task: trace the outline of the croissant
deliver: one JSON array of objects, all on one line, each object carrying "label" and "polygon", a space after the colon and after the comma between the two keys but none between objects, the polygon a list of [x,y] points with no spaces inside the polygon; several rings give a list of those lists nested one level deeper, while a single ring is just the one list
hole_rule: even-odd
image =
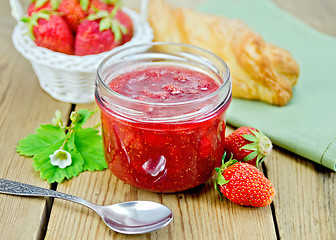
[{"label": "croissant", "polygon": [[286,50],[265,42],[261,36],[249,28],[244,22],[240,20],[200,13],[190,9],[182,8],[174,8],[163,0],[150,0],[148,7],[148,20],[154,31],[154,41],[167,42],[178,42],[190,44],[204,48],[216,54],[224,60],[228,65],[230,69],[232,81],[232,93],[233,97],[257,100],[280,106],[286,105],[292,97],[292,87],[296,84],[299,74],[299,66],[290,53]]}]

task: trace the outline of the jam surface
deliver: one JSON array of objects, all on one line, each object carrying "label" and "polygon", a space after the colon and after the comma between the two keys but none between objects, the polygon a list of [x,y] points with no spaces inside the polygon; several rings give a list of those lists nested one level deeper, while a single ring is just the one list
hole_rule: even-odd
[{"label": "jam surface", "polygon": [[[103,108],[101,112],[103,139],[106,159],[109,167],[114,175],[126,183],[139,188],[156,192],[177,192],[195,187],[207,181],[212,175],[214,167],[220,166],[224,150],[225,123],[224,121],[227,105],[213,112],[210,116],[182,122],[155,122],[139,121],[129,118],[121,117],[115,112]],[[110,84],[110,88],[119,93],[132,98],[150,102],[181,102],[199,98],[215,91],[219,86],[213,78],[203,73],[180,67],[162,66],[136,69],[116,77]]]},{"label": "jam surface", "polygon": [[218,89],[219,87],[218,83],[211,77],[203,73],[180,67],[166,66],[152,66],[145,68],[141,68],[123,74],[116,77],[110,84],[111,89],[125,96],[147,102],[159,102],[166,103],[190,101],[208,95]]}]

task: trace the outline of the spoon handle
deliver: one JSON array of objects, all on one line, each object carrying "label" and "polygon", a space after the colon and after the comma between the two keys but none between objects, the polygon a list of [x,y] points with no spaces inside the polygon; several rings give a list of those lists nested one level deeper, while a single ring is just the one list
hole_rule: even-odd
[{"label": "spoon handle", "polygon": [[0,178],[0,193],[25,196],[35,196],[60,198],[66,200],[67,200],[81,204],[90,208],[94,210],[95,204],[92,203],[85,200],[72,195],[52,190],[35,186],[27,184]]}]

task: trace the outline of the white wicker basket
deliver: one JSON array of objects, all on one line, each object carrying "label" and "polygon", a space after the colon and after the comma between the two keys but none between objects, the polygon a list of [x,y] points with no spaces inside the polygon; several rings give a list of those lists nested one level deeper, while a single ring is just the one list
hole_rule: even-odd
[{"label": "white wicker basket", "polygon": [[[68,55],[52,51],[48,49],[36,46],[29,36],[27,27],[23,22],[18,22],[13,31],[12,38],[15,47],[23,56],[30,60],[32,66],[39,80],[41,87],[54,98],[61,101],[72,103],[89,103],[94,101],[94,82],[96,75],[96,71],[99,64],[103,58],[117,50],[119,47],[99,54],[83,56]],[[131,41],[127,42],[122,46],[124,47],[141,42],[151,42],[153,38],[153,33],[151,28],[146,21],[146,17],[141,15],[134,11],[128,8],[123,8],[123,11],[129,15],[132,20],[134,28],[134,35]],[[22,17],[22,8],[16,0],[10,0],[12,8],[12,16],[18,20]]]}]

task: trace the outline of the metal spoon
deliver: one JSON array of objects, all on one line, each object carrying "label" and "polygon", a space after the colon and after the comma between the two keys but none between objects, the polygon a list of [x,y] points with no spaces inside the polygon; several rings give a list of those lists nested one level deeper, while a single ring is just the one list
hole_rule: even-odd
[{"label": "metal spoon", "polygon": [[125,234],[141,234],[157,230],[168,225],[171,221],[173,217],[172,211],[168,208],[159,203],[147,201],[135,201],[125,202],[108,206],[103,206],[97,205],[85,200],[72,195],[67,194],[35,186],[17,182],[0,178],[0,193],[13,194],[11,195],[34,196],[45,196],[58,198],[78,203],[90,208],[99,214],[109,228],[117,232]]}]

